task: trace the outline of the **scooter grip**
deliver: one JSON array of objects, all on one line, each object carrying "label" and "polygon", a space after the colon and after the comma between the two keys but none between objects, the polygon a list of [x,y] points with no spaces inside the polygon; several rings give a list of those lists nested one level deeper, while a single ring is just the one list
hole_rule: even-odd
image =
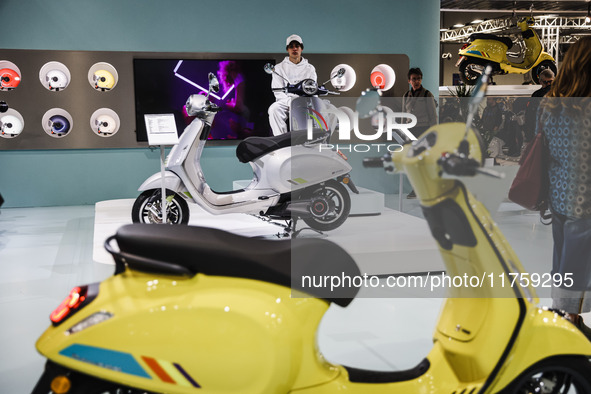
[{"label": "scooter grip", "polygon": [[383,168],[384,160],[384,156],[379,156],[381,157],[372,157],[364,158],[363,161],[363,167],[368,168]]}]

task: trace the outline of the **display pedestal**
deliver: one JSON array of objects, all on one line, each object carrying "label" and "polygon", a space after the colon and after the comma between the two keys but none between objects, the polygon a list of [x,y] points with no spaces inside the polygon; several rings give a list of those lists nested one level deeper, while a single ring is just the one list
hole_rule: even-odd
[{"label": "display pedestal", "polygon": [[[382,207],[382,214],[375,216],[364,216],[360,215],[348,218],[343,225],[335,230],[320,234],[309,230],[301,233],[300,238],[321,238],[329,240],[341,246],[355,259],[362,273],[370,275],[405,274],[425,272],[439,272],[445,269],[436,243],[430,234],[430,230],[425,220],[393,210]],[[249,237],[272,237],[282,230],[278,226],[249,214],[234,214],[212,215],[195,204],[189,204],[190,212],[189,225],[215,228]],[[105,250],[103,245],[105,240],[116,232],[120,226],[131,223],[131,209],[134,199],[99,201],[95,206],[94,246],[93,257],[95,262],[113,264],[113,259]]]}]

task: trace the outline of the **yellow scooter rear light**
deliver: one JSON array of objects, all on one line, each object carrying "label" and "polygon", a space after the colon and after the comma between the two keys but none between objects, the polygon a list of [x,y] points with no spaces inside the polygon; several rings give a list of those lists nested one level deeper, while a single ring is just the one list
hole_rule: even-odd
[{"label": "yellow scooter rear light", "polygon": [[55,310],[50,314],[50,319],[54,324],[58,324],[64,320],[71,312],[79,307],[86,299],[87,292],[88,290],[88,286],[74,287],[69,294]]},{"label": "yellow scooter rear light", "polygon": [[55,377],[52,381],[50,385],[50,387],[53,393],[58,394],[66,394],[70,391],[71,387],[71,383],[68,377],[67,377],[63,375],[60,375]]}]

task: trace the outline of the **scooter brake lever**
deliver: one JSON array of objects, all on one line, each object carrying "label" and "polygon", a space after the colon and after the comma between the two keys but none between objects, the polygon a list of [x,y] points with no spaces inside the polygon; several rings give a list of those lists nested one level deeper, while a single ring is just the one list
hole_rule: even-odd
[{"label": "scooter brake lever", "polygon": [[485,175],[499,179],[504,179],[506,175],[505,173],[500,172],[480,167],[476,169],[477,173]]}]

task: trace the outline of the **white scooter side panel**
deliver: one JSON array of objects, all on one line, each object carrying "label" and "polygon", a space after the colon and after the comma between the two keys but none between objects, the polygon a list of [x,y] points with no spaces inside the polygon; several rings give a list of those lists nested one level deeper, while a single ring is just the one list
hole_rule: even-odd
[{"label": "white scooter side panel", "polygon": [[271,188],[276,190],[280,193],[285,193],[304,188],[348,173],[353,169],[339,154],[324,145],[314,144],[309,146],[301,145],[283,148],[257,159],[255,163],[263,173],[259,179],[267,181],[269,185],[263,185],[259,182],[258,188]]}]

